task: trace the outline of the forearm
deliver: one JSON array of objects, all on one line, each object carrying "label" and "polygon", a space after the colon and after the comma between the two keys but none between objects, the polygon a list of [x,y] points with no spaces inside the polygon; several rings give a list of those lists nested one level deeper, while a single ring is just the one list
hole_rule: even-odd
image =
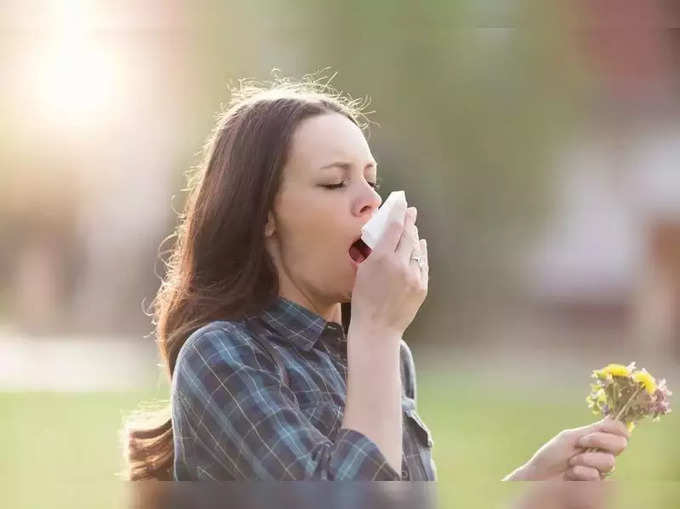
[{"label": "forearm", "polygon": [[356,430],[371,439],[378,447],[385,457],[389,465],[397,472],[401,472],[402,452],[402,421],[399,334],[386,334],[394,337],[385,337],[385,332],[352,329],[351,325],[348,334],[348,376],[346,405],[342,427]]}]

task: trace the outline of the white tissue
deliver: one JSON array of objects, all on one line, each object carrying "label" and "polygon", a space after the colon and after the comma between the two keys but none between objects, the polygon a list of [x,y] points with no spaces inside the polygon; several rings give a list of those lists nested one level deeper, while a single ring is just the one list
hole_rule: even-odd
[{"label": "white tissue", "polygon": [[397,202],[402,202],[406,205],[405,191],[393,191],[388,197],[371,219],[361,228],[362,234],[361,238],[366,245],[373,249],[384,233],[391,210]]}]

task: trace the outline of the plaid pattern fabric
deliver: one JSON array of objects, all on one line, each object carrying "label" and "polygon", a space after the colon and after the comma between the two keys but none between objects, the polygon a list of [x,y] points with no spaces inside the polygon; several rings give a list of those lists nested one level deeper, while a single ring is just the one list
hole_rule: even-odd
[{"label": "plaid pattern fabric", "polygon": [[410,351],[402,339],[401,346],[402,370],[403,445],[402,472],[395,472],[374,442],[358,431],[341,427],[346,393],[347,360],[345,331],[340,324],[325,321],[321,316],[283,297],[279,297],[258,317],[273,333],[268,339],[279,354],[289,378],[289,385],[283,384],[278,366],[268,353],[254,341],[245,321],[214,321],[195,331],[187,340],[179,352],[172,382],[171,398],[174,442],[174,479],[179,480],[298,480],[307,479],[330,480],[436,480],[436,468],[431,456],[432,440],[428,429],[416,412],[415,399],[415,372]]}]

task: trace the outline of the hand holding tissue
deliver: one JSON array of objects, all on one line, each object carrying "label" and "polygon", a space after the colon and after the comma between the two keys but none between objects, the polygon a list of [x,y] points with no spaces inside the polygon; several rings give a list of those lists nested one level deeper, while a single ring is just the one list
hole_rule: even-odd
[{"label": "hand holding tissue", "polygon": [[382,236],[387,225],[387,221],[390,215],[390,211],[398,202],[402,202],[406,205],[405,191],[393,191],[388,197],[372,218],[361,228],[362,234],[361,238],[366,245],[372,249],[374,249],[379,240]]}]

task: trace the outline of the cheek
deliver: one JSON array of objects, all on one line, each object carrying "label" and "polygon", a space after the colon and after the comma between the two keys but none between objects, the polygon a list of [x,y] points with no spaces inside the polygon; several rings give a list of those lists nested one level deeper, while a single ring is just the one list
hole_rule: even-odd
[{"label": "cheek", "polygon": [[325,193],[314,190],[308,192],[288,193],[282,197],[280,211],[281,233],[287,254],[298,259],[304,259],[316,266],[328,266],[335,263],[342,254],[341,245],[346,239],[348,228],[342,221],[345,204],[340,194],[334,195],[332,190]]},{"label": "cheek", "polygon": [[288,228],[301,232],[313,232],[321,228],[339,214],[338,203],[331,197],[324,197],[324,193],[312,189],[304,192],[293,192],[292,190],[282,195],[280,203],[280,214]]},{"label": "cheek", "polygon": [[329,256],[332,250],[331,234],[327,225],[319,216],[303,213],[297,213],[289,217],[282,231],[281,241],[285,259],[294,264],[303,262],[305,267],[323,267],[330,263]]},{"label": "cheek", "polygon": [[294,222],[294,229],[296,237],[309,246],[315,246],[322,250],[327,249],[333,244],[333,239],[339,239],[342,235],[343,227],[340,221],[341,214],[339,208],[335,207],[320,207],[310,208],[301,206],[292,218]]}]

